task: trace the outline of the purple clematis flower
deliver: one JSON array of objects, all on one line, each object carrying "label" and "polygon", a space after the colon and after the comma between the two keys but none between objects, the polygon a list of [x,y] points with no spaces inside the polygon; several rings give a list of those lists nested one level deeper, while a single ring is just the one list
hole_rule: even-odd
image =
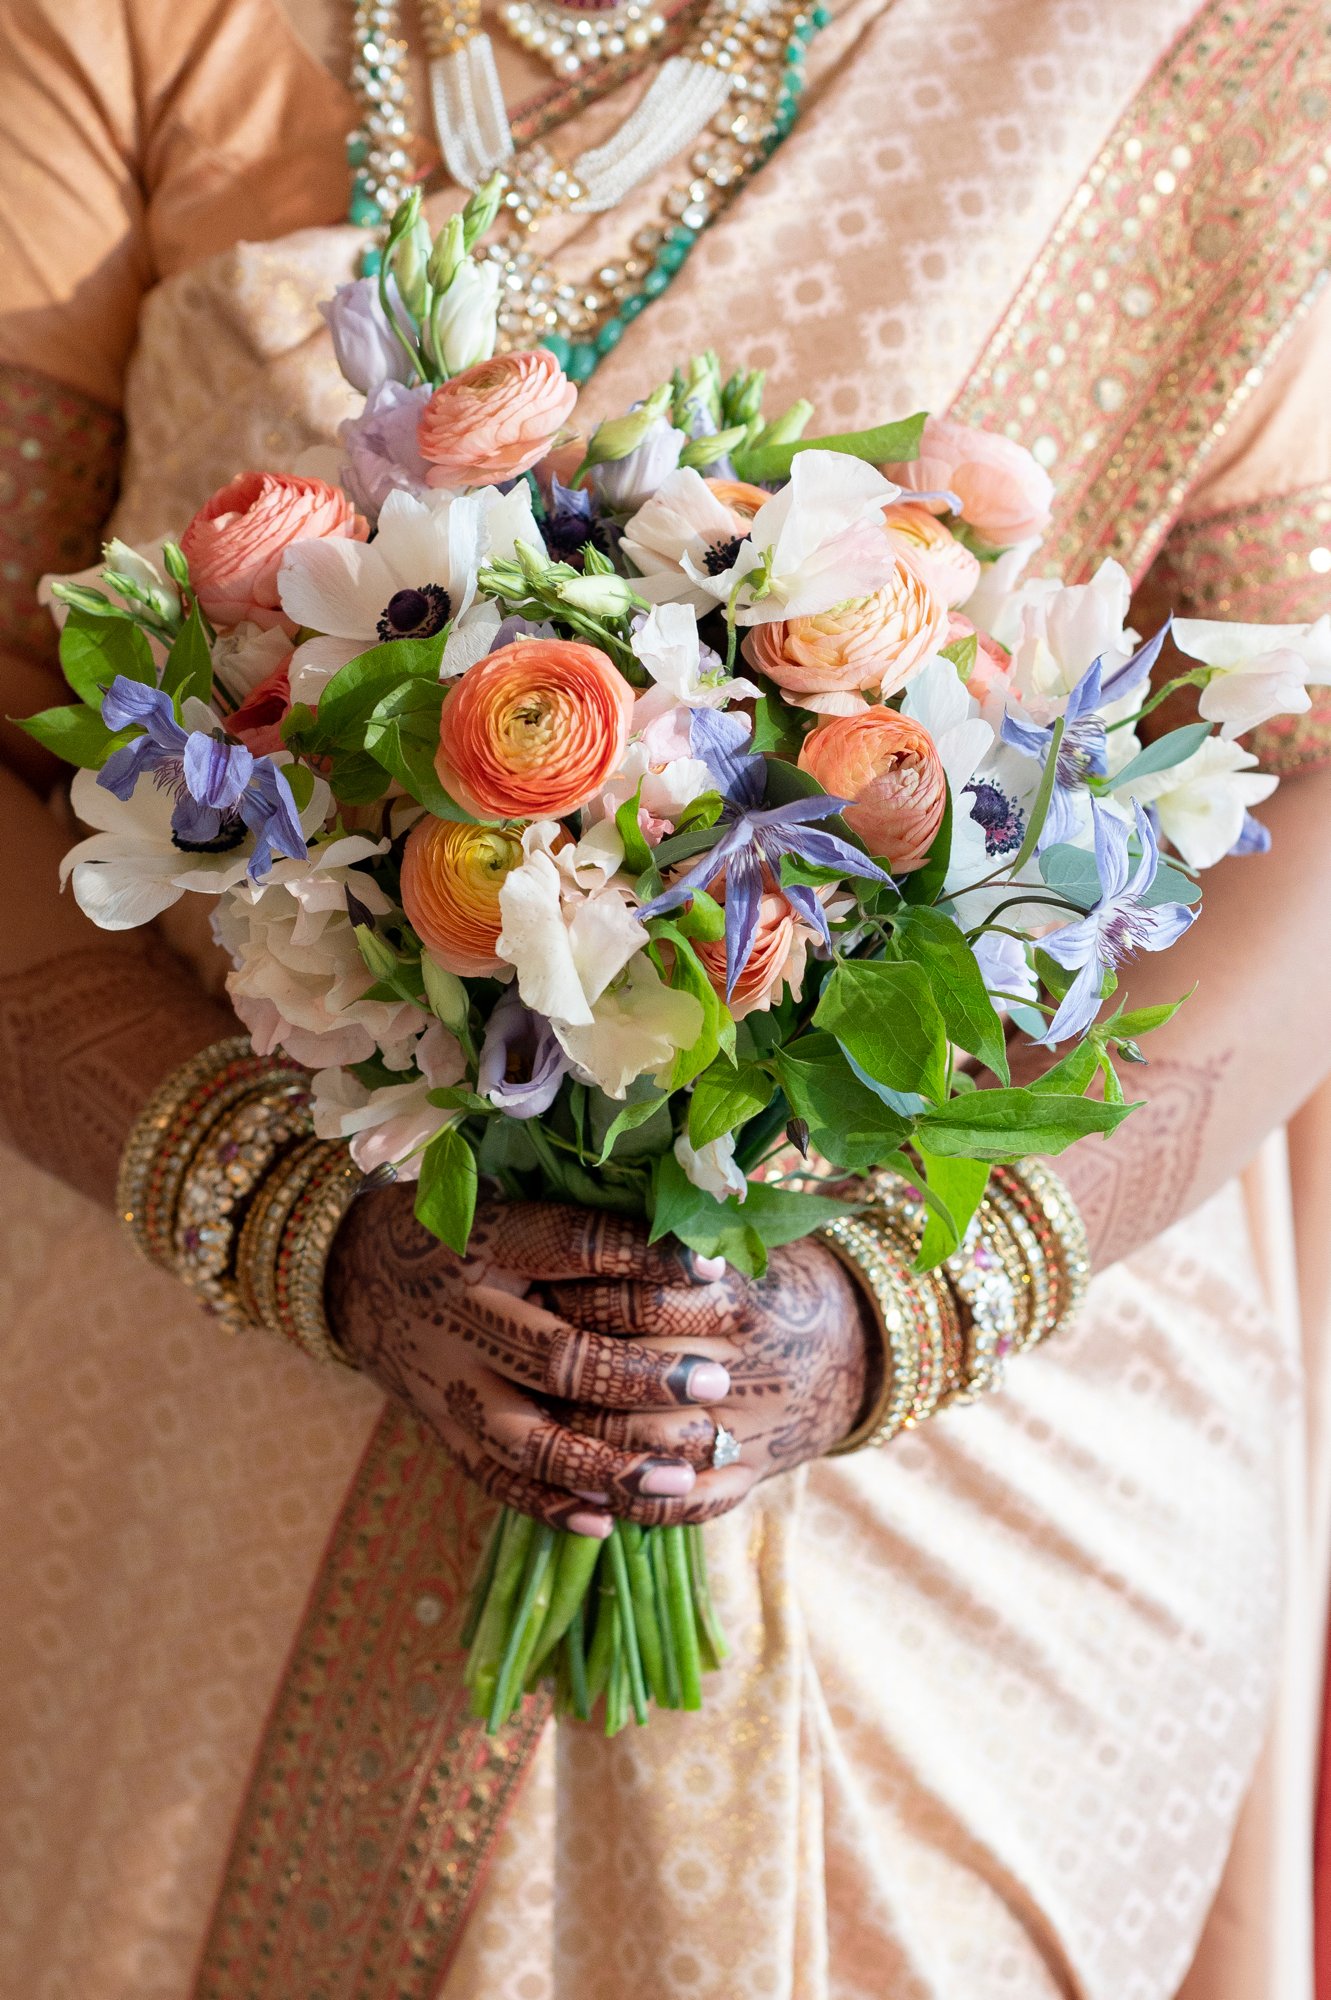
[{"label": "purple clematis flower", "polygon": [[201,731],[186,731],[176,720],[171,696],[156,688],[118,675],[104,696],[101,712],[105,726],[116,731],[137,725],[144,733],[112,754],[98,774],[98,783],[126,802],[144,775],[176,795],[171,821],[173,842],[184,851],[225,851],[240,844],[248,830],[254,837],[254,848],[246,867],[251,881],[266,877],[277,854],[304,860],[308,849],[287,779],[269,757],[256,758],[248,748]]},{"label": "purple clematis flower", "polygon": [[1104,807],[1091,802],[1100,899],[1083,918],[1040,939],[1041,949],[1060,966],[1077,974],[1042,1039],[1047,1046],[1083,1033],[1098,1013],[1104,974],[1141,949],[1154,952],[1169,948],[1195,920],[1196,910],[1179,903],[1161,903],[1147,908],[1144,900],[1156,876],[1160,856],[1155,833],[1143,809],[1133,802],[1140,856],[1134,870],[1130,859],[1128,828]]},{"label": "purple clematis flower", "polygon": [[[1102,657],[1094,660],[1070,693],[1064,716],[1064,731],[1058,748],[1055,784],[1036,850],[1075,838],[1079,822],[1074,798],[1088,778],[1107,776],[1107,731],[1100,710],[1132,692],[1149,677],[1170,627],[1169,621],[1105,682]],[[1052,745],[1055,726],[1037,727],[1009,713],[1004,719],[1001,733],[1003,742],[1035,760],[1044,768]]]},{"label": "purple clematis flower", "polygon": [[525,1007],[514,985],[507,990],[490,1016],[479,1057],[477,1076],[477,1091],[510,1116],[521,1120],[542,1114],[552,1105],[570,1065],[547,1019]]},{"label": "purple clematis flower", "polygon": [[[790,854],[810,866],[838,870],[842,874],[891,885],[891,877],[869,857],[835,835],[813,824],[842,810],[850,802],[822,793],[761,810],[766,780],[766,759],[745,750],[753,725],[741,715],[703,708],[692,712],[690,738],[694,755],[707,763],[726,802],[717,842],[691,869],[640,912],[644,920],[679,907],[724,872],[725,880],[727,998],[731,996],[752,952],[766,871],[779,880],[781,855]],[[781,888],[792,908],[830,944],[830,929],[821,903],[811,886],[792,884]]]}]

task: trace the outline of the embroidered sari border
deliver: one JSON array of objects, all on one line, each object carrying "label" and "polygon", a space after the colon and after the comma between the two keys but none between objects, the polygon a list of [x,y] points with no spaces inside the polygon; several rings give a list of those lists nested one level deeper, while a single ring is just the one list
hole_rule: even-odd
[{"label": "embroidered sari border", "polygon": [[1144,573],[1206,459],[1326,280],[1331,239],[1331,17],[1321,0],[1217,0],[1203,9],[1134,100],[1077,191],[954,406],[954,415],[1027,441],[1059,485],[1054,525],[1042,555],[1050,568],[1075,581],[1112,555],[1137,579]]},{"label": "embroidered sari border", "polygon": [[380,1420],[339,1518],[262,1741],[194,1989],[195,2000],[293,2000],[296,1994],[351,2000],[435,2000],[502,1823],[548,1717],[549,1701],[530,1699],[508,1728],[492,1739],[469,1713],[458,1637],[470,1585],[494,1510],[412,1417],[391,1405]]}]

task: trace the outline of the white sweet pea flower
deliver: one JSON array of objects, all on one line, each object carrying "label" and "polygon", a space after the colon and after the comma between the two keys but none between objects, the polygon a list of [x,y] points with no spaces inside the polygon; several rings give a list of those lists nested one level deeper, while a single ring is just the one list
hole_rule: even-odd
[{"label": "white sweet pea flower", "polygon": [[703,1015],[700,1002],[691,994],[667,986],[645,954],[639,953],[601,993],[585,1026],[556,1021],[554,1032],[580,1080],[597,1085],[610,1097],[622,1100],[630,1083],[645,1073],[664,1081],[679,1051],[693,1046],[702,1030]]},{"label": "white sweet pea flower", "polygon": [[391,1165],[400,1181],[419,1179],[421,1154],[430,1140],[459,1114],[429,1104],[428,1092],[461,1082],[466,1073],[466,1061],[457,1041],[435,1020],[425,1031],[415,1048],[415,1073],[401,1084],[369,1088],[344,1067],[328,1067],[317,1072],[312,1080],[312,1114],[316,1135],[325,1139],[348,1138],[352,1160],[366,1174]]},{"label": "white sweet pea flower", "polygon": [[701,613],[714,608],[719,595],[711,580],[711,572],[725,570],[733,563],[736,546],[747,532],[747,525],[713,493],[700,473],[690,467],[670,472],[650,499],[634,513],[624,528],[622,549],[638,573],[633,582],[643,597],[654,603],[681,602]]},{"label": "white sweet pea flower", "polygon": [[754,515],[749,537],[735,550],[730,565],[716,572],[699,568],[690,554],[684,556],[684,567],[700,587],[708,587],[722,604],[740,587],[735,616],[738,624],[751,625],[813,615],[846,601],[867,596],[887,582],[897,568],[898,550],[884,530],[882,511],[902,490],[870,465],[846,454],[812,449],[795,457],[789,482]]},{"label": "white sweet pea flower", "polygon": [[674,1155],[688,1180],[696,1187],[710,1194],[720,1203],[733,1193],[741,1203],[746,1199],[748,1188],[747,1178],[735,1163],[735,1138],[733,1134],[726,1134],[699,1149],[692,1148],[686,1133],[681,1133],[674,1143]]},{"label": "white sweet pea flower", "polygon": [[242,702],[275,672],[292,651],[291,638],[281,625],[265,628],[243,621],[230,631],[218,635],[211,648],[216,679],[236,703]]},{"label": "white sweet pea flower", "polygon": [[1277,715],[1305,713],[1311,705],[1307,685],[1331,683],[1331,615],[1325,615],[1312,624],[1269,626],[1186,619],[1175,620],[1172,630],[1178,650],[1212,669],[1214,677],[1202,692],[1198,704],[1202,718],[1222,725],[1221,736],[1229,741]]},{"label": "white sweet pea flower", "polygon": [[326,682],[345,664],[384,640],[430,637],[450,626],[441,675],[454,677],[487,653],[502,620],[495,604],[476,598],[476,575],[484,561],[512,557],[520,541],[544,556],[544,547],[531,510],[530,490],[521,482],[508,495],[491,486],[466,494],[437,494],[424,499],[396,490],[384,502],[375,539],[367,543],[338,539],[301,541],[288,548],[279,574],[278,591],[288,618],[321,634],[295,649],[290,674],[292,699],[315,705]]},{"label": "white sweet pea flower", "polygon": [[979,714],[978,707],[950,662],[938,655],[922,667],[909,684],[902,701],[902,712],[924,727],[934,742],[947,777],[952,803],[952,842],[945,890],[981,878],[994,864],[986,862],[985,830],[972,815],[973,798],[966,790],[995,748],[995,731]]},{"label": "white sweet pea flower", "polygon": [[1029,539],[1008,549],[993,562],[982,564],[980,580],[965,603],[966,617],[977,627],[1010,648],[1019,635],[1021,610],[1024,601],[1023,574],[1040,545],[1038,539]]},{"label": "white sweet pea flower", "polygon": [[1279,779],[1256,771],[1257,758],[1237,744],[1211,736],[1189,757],[1171,769],[1148,774],[1129,781],[1122,795],[1155,808],[1161,832],[1188,865],[1197,869],[1213,866],[1235,847],[1244,831],[1248,811],[1275,792]]},{"label": "white sweet pea flower", "polygon": [[498,955],[515,968],[523,1002],[557,1026],[591,1026],[594,1003],[633,956],[648,942],[628,889],[612,885],[611,876],[622,862],[623,852],[613,821],[604,821],[570,851],[550,852],[559,830],[555,822],[537,822],[523,834],[525,860],[505,877],[499,897],[503,928],[495,946]]},{"label": "white sweet pea flower", "polygon": [[1061,713],[1070,694],[1096,658],[1102,658],[1105,682],[1132,656],[1136,638],[1126,626],[1131,590],[1127,574],[1117,562],[1108,559],[1086,585],[1065,586],[1051,580],[1035,580],[1022,590],[1018,627],[1012,646],[1012,687],[1032,723],[1043,726]]},{"label": "white sweet pea flower", "polygon": [[731,701],[756,698],[760,690],[748,681],[727,676],[722,660],[711,648],[703,646],[699,638],[696,613],[691,605],[677,602],[658,605],[639,622],[630,643],[635,656],[651,677],[654,685],[636,698],[634,714],[635,732],[678,705],[688,709],[725,706]]},{"label": "white sweet pea flower", "polygon": [[278,861],[262,884],[237,883],[213,913],[214,936],[233,961],[226,988],[261,1054],[282,1047],[296,1060],[315,1069],[364,1061],[378,1052],[391,1069],[405,1069],[431,1016],[412,1002],[367,1000],[363,997],[375,981],[361,956],[347,910],[347,889],[376,917],[396,908],[361,863],[386,851],[388,844],[355,834],[312,848],[307,861]]}]

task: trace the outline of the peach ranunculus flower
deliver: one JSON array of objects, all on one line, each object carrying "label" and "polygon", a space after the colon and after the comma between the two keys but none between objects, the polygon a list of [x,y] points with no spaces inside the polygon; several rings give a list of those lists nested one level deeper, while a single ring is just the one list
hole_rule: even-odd
[{"label": "peach ranunculus flower", "polygon": [[431,818],[419,820],[408,835],[402,861],[400,891],[404,912],[433,958],[446,970],[465,977],[487,976],[501,969],[503,962],[494,948],[503,925],[498,894],[507,875],[525,859],[520,836],[503,829]]},{"label": "peach ranunculus flower", "polygon": [[987,546],[1000,551],[1042,534],[1049,523],[1054,493],[1053,482],[1028,449],[1010,438],[932,415],[925,421],[918,459],[882,468],[886,476],[910,492],[952,491],[961,502],[963,520]]},{"label": "peach ranunculus flower", "polygon": [[281,726],[291,706],[289,670],[292,655],[290,651],[227,719],[226,726],[228,734],[242,742],[257,756],[269,755],[284,748]]},{"label": "peach ranunculus flower", "polygon": [[436,767],[442,785],[464,809],[483,819],[559,819],[585,804],[603,788],[623,758],[633,720],[634,692],[606,655],[590,645],[568,640],[520,639],[494,652],[467,671],[448,694],[442,713]]},{"label": "peach ranunculus flower", "polygon": [[883,858],[895,875],[922,867],[945,813],[947,779],[933,739],[919,723],[889,708],[875,707],[851,716],[837,717],[816,729],[804,742],[798,762],[830,793],[852,801],[843,811],[846,822],[876,856]]},{"label": "peach ranunculus flower", "polygon": [[321,480],[286,473],[244,472],[217,491],[196,513],[179,541],[189,566],[191,583],[204,613],[214,625],[228,629],[246,621],[265,629],[277,626],[283,618],[277,587],[278,570],[289,546],[301,540],[320,539],[367,540],[368,524],[340,489]]},{"label": "peach ranunculus flower", "polygon": [[758,510],[773,497],[770,491],[745,481],[719,477],[709,477],[704,481],[717,500],[735,516],[738,531],[746,534]]},{"label": "peach ranunculus flower", "polygon": [[544,456],[576,405],[577,390],[548,348],[495,356],[459,373],[436,389],[422,414],[418,430],[418,449],[429,465],[429,485],[457,489],[507,481],[533,467]]},{"label": "peach ranunculus flower", "polygon": [[[757,924],[751,952],[727,1004],[735,1021],[754,1011],[766,1011],[781,998],[783,987],[797,990],[804,980],[808,948],[816,933],[799,917],[780,890],[768,885],[760,899]],[[715,942],[694,945],[712,987],[722,999],[726,998],[726,945],[723,938]],[[712,882],[709,893],[722,904],[726,901],[724,880]]]},{"label": "peach ranunculus flower", "polygon": [[855,599],[822,613],[755,626],[745,638],[743,651],[751,664],[794,696],[873,689],[888,697],[903,688],[912,674],[944,644],[949,612],[909,560],[902,557],[890,581],[866,597]]},{"label": "peach ranunculus flower", "polygon": [[978,557],[961,543],[929,508],[916,502],[896,502],[884,508],[884,521],[893,542],[950,611],[963,604],[979,584],[982,567]]}]

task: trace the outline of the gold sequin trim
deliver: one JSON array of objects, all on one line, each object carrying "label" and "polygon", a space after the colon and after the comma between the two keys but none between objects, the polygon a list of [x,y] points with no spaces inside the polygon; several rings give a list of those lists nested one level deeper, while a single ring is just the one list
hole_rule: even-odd
[{"label": "gold sequin trim", "polygon": [[530,1696],[513,1721],[493,1739],[470,1714],[459,1637],[468,1594],[495,1510],[414,1419],[393,1405],[383,1415],[338,1521],[257,1758],[195,1986],[193,2000],[284,2000],[335,1993],[337,2000],[436,2000],[500,1828],[547,1720],[549,1699]]},{"label": "gold sequin trim", "polygon": [[1144,573],[1206,459],[1325,280],[1331,245],[1331,17],[1323,0],[1212,0],[1142,89],[1081,185],[954,407],[956,417],[1006,432],[1030,444],[1059,487],[1054,524],[1042,555],[1048,566],[1074,581],[1114,555],[1135,579]]}]

